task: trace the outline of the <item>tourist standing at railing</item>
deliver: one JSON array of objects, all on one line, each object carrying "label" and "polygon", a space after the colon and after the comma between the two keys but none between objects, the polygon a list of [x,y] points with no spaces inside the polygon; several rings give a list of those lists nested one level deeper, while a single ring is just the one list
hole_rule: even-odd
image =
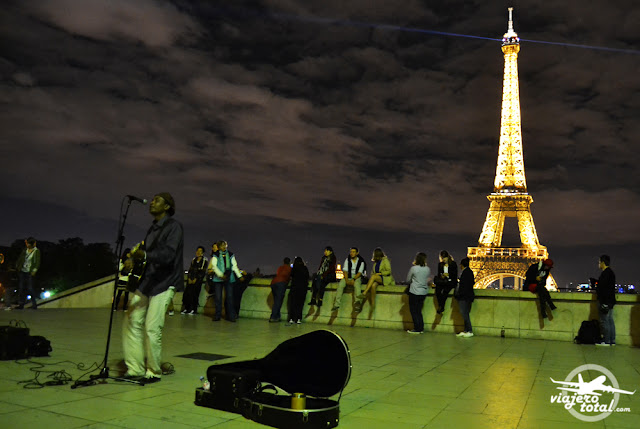
[{"label": "tourist standing at railing", "polygon": [[409,306],[414,328],[406,331],[411,334],[422,334],[424,331],[424,322],[422,313],[425,299],[428,293],[431,271],[426,262],[427,257],[424,252],[418,252],[412,266],[407,275],[406,281],[409,285],[407,293],[409,297]]},{"label": "tourist standing at railing", "polygon": [[373,253],[372,260],[373,264],[367,285],[364,291],[358,298],[362,303],[366,298],[367,293],[371,290],[371,304],[372,308],[375,307],[376,295],[376,290],[379,285],[388,286],[388,285],[396,284],[391,272],[391,266],[390,261],[381,248],[376,248]]},{"label": "tourist standing at railing", "polygon": [[287,286],[290,280],[292,267],[290,258],[285,257],[282,265],[278,267],[277,272],[271,283],[271,287],[274,300],[271,314],[269,322],[279,322],[281,319],[281,309],[286,291]]},{"label": "tourist standing at railing", "polygon": [[445,250],[440,252],[437,276],[433,279],[436,287],[436,302],[438,306],[437,313],[442,314],[445,308],[445,304],[450,291],[454,289],[457,282],[457,266],[451,255]]},{"label": "tourist standing at railing", "polygon": [[454,296],[458,302],[459,309],[464,321],[464,330],[456,335],[459,337],[470,337],[474,336],[470,319],[470,310],[475,297],[474,288],[475,280],[473,272],[469,267],[469,258],[463,258],[460,262],[461,273],[458,285],[456,286]]},{"label": "tourist standing at railing", "polygon": [[309,305],[313,305],[322,306],[325,289],[328,284],[336,281],[336,257],[331,246],[326,246],[324,252],[324,254],[322,258],[318,269],[312,281],[312,297]]},{"label": "tourist standing at railing", "polygon": [[182,307],[183,308],[181,314],[195,315],[197,312],[202,283],[206,274],[208,262],[208,258],[204,257],[205,248],[202,246],[198,246],[195,256],[192,260],[187,275],[187,282],[183,296]]},{"label": "tourist standing at railing", "polygon": [[240,270],[242,275],[242,277],[236,281],[233,291],[234,311],[235,309],[236,318],[240,317],[241,300],[243,295],[254,276],[253,274],[248,273],[244,270]]},{"label": "tourist standing at railing", "polygon": [[297,256],[294,260],[293,266],[291,272],[291,287],[289,295],[289,324],[298,323],[296,324],[301,324],[303,308],[306,298],[309,281],[309,272],[301,257]]},{"label": "tourist standing at railing", "polygon": [[125,263],[127,259],[131,258],[130,248],[126,248],[123,253],[120,259],[119,266],[119,274],[117,282],[117,292],[114,303],[113,307],[113,311],[117,311],[120,299],[120,298],[124,292],[123,312],[127,312],[127,308],[129,299],[129,291],[127,290],[128,278],[129,278],[128,273],[124,269]]},{"label": "tourist standing at railing", "polygon": [[531,265],[525,275],[525,286],[531,292],[538,295],[540,306],[540,310],[542,314],[542,319],[547,318],[547,303],[552,311],[556,309],[556,308],[546,287],[547,279],[549,275],[550,271],[553,267],[553,261],[549,258]]},{"label": "tourist standing at railing", "polygon": [[215,296],[215,313],[213,321],[218,321],[221,319],[222,303],[222,293],[224,288],[225,296],[224,300],[227,321],[236,322],[237,316],[235,309],[233,289],[237,280],[243,281],[243,276],[238,267],[236,259],[234,254],[228,250],[228,243],[223,240],[218,242],[218,251],[211,258],[208,268],[209,272],[213,271],[213,280]]},{"label": "tourist standing at railing", "polygon": [[595,345],[602,346],[611,346],[615,345],[616,332],[613,313],[613,309],[616,302],[615,293],[615,286],[616,282],[614,273],[610,266],[610,257],[607,255],[601,255],[599,259],[599,268],[603,271],[597,280],[596,289],[597,298],[599,305],[599,316],[603,340]]}]

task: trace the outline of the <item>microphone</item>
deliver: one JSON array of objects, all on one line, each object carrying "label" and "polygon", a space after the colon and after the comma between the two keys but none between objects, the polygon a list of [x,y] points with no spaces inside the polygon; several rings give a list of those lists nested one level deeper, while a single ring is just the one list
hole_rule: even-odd
[{"label": "microphone", "polygon": [[148,204],[147,203],[147,199],[140,198],[132,195],[126,195],[127,199],[128,197],[130,201],[131,200],[139,202],[144,205]]}]

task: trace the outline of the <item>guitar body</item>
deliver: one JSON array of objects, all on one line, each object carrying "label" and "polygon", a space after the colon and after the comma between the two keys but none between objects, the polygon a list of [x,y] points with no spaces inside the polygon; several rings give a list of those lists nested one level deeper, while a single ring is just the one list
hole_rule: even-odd
[{"label": "guitar body", "polygon": [[140,242],[134,247],[131,252],[132,257],[128,261],[132,268],[128,275],[128,280],[126,288],[130,292],[135,292],[139,286],[146,269],[146,257],[140,258],[135,256],[140,253],[139,251],[144,249],[144,242]]}]

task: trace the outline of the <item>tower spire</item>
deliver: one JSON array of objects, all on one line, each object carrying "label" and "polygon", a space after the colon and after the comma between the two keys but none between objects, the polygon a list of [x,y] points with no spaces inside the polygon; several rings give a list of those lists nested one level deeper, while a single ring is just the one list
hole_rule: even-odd
[{"label": "tower spire", "polygon": [[[501,49],[504,55],[504,70],[499,148],[493,192],[487,196],[490,205],[477,247],[469,247],[470,268],[474,271],[477,287],[486,287],[494,281],[507,276],[523,278],[529,264],[548,258],[547,247],[540,245],[530,209],[533,199],[527,191],[524,166],[519,95],[518,66],[517,60],[520,49],[520,40],[513,27],[513,8],[509,8],[508,30],[503,36]],[[520,235],[521,247],[502,247],[502,237],[506,218],[516,218]],[[551,286],[555,286],[555,282],[550,275]]]},{"label": "tower spire", "polygon": [[519,44],[519,40],[517,34],[514,30],[513,25],[513,7],[509,7],[511,8],[508,8],[509,14],[508,28],[507,32],[503,36],[503,42],[504,44],[506,38],[507,39],[516,38]]}]

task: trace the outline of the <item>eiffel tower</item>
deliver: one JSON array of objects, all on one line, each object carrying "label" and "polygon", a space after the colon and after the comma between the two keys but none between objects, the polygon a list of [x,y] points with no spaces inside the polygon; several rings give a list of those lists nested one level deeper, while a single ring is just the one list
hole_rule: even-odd
[{"label": "eiffel tower", "polygon": [[[539,242],[530,208],[533,199],[527,190],[524,168],[518,79],[517,56],[520,49],[520,40],[513,28],[512,12],[514,8],[509,8],[508,32],[503,35],[501,48],[504,54],[504,72],[500,138],[497,166],[493,193],[487,196],[490,205],[477,247],[468,247],[469,267],[474,271],[476,282],[475,288],[485,288],[497,280],[502,290],[504,277],[514,277],[514,289],[522,289],[521,285],[526,271],[531,264],[548,258],[548,251]],[[520,247],[501,247],[505,218],[516,217],[517,219],[521,243]],[[555,281],[550,274],[546,288],[553,290],[557,289]]]}]

